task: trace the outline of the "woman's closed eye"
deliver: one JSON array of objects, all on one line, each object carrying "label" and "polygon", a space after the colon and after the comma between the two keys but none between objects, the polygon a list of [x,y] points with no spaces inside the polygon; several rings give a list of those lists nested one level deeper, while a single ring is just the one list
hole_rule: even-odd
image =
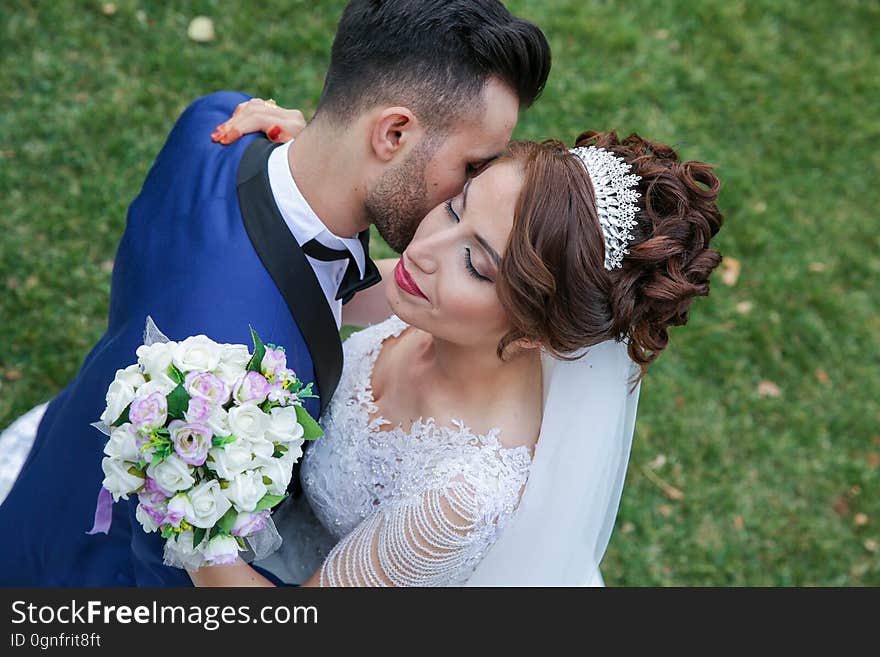
[{"label": "woman's closed eye", "polygon": [[[470,248],[465,248],[465,267],[472,276],[479,280],[491,283],[493,281],[488,277],[483,275],[473,265]],[[450,216],[456,223],[460,223],[461,219],[453,207],[452,200],[447,200],[446,205],[447,211]]]}]

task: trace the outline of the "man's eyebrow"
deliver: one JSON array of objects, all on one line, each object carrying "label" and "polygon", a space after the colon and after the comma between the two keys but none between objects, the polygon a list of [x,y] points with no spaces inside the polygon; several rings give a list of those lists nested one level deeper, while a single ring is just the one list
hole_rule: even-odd
[{"label": "man's eyebrow", "polygon": [[487,253],[493,261],[496,267],[500,266],[501,259],[499,255],[489,244],[481,235],[475,234],[475,238],[480,245]]}]

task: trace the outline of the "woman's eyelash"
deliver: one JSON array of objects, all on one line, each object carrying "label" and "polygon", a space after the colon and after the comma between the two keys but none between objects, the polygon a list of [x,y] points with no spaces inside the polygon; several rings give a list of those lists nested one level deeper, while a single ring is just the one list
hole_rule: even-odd
[{"label": "woman's eyelash", "polygon": [[491,279],[479,273],[474,267],[472,263],[470,249],[465,247],[465,261],[466,267],[471,275],[478,279],[484,281],[491,282]]},{"label": "woman's eyelash", "polygon": [[[470,248],[465,248],[465,264],[468,271],[472,276],[479,280],[484,281],[491,282],[491,279],[479,273],[473,265],[471,257]],[[453,208],[451,199],[445,203],[448,214],[457,222],[460,222],[460,218]]]},{"label": "woman's eyelash", "polygon": [[456,222],[460,222],[460,218],[454,210],[452,205],[452,201],[451,199],[446,202],[447,213],[448,212],[450,216],[456,220]]}]

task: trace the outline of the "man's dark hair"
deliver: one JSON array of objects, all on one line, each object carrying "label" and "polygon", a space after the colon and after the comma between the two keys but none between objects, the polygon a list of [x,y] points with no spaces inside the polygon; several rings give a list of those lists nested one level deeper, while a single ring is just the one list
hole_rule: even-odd
[{"label": "man's dark hair", "polygon": [[493,77],[504,83],[518,96],[521,106],[527,107],[541,94],[550,69],[550,48],[541,30],[532,23],[515,17],[497,0],[352,0],[346,7],[339,22],[318,113],[326,113],[334,122],[345,123],[370,107],[384,103],[407,106],[428,126],[443,130],[479,105],[484,84]]}]

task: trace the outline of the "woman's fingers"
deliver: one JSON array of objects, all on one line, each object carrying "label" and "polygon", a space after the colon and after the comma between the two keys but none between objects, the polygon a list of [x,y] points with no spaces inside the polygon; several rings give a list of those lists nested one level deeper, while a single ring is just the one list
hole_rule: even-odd
[{"label": "woman's fingers", "polygon": [[224,144],[232,143],[244,135],[255,132],[265,132],[269,139],[277,143],[283,143],[291,140],[304,128],[306,123],[303,114],[298,110],[281,108],[272,100],[265,101],[261,99],[255,98],[238,105],[229,119],[217,126],[211,136],[212,140]]}]

